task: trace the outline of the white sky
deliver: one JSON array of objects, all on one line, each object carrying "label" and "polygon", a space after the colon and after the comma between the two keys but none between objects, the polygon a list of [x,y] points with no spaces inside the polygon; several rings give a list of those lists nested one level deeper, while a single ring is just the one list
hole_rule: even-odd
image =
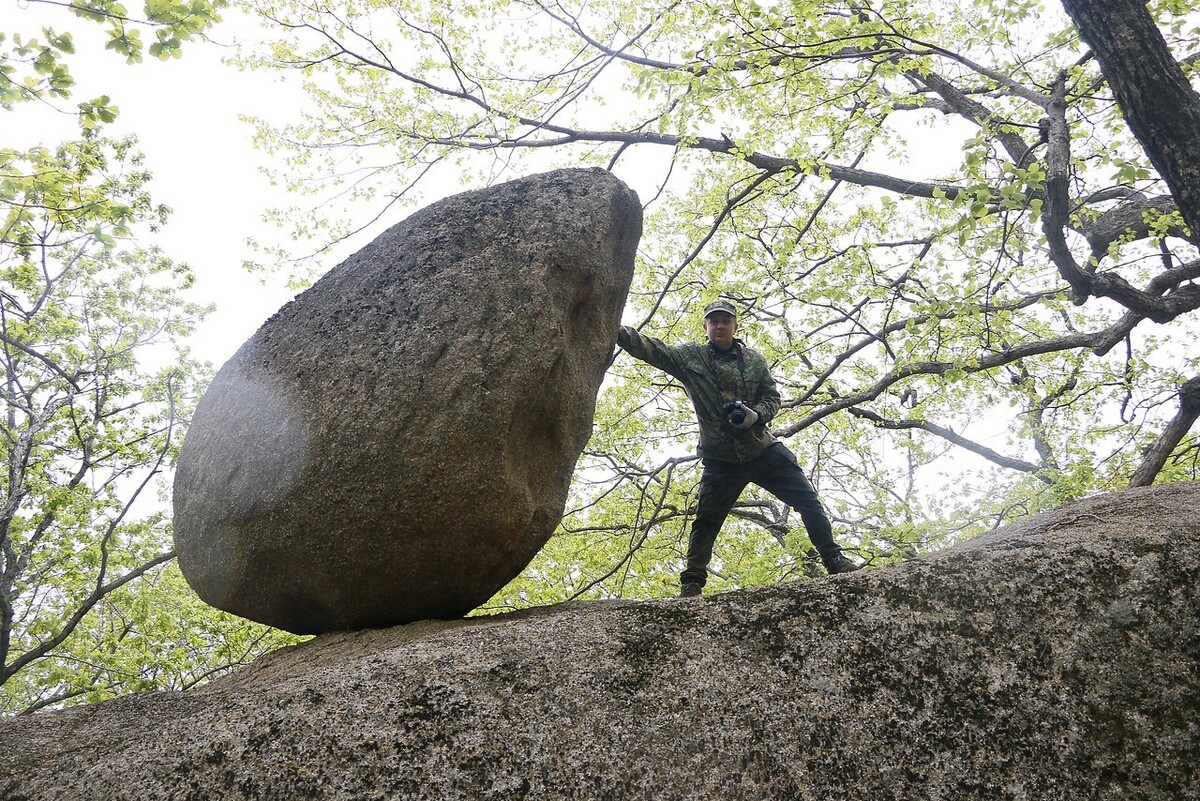
[{"label": "white sky", "polygon": [[[150,188],[154,200],[174,209],[168,225],[152,239],[170,258],[190,264],[198,278],[192,301],[217,305],[192,342],[194,353],[220,367],[261,324],[292,296],[281,276],[267,279],[247,273],[240,264],[251,255],[246,238],[265,229],[260,217],[267,207],[287,203],[283,191],[271,186],[257,168],[267,157],[252,147],[252,127],[238,120],[238,114],[263,112],[298,100],[299,92],[279,83],[277,76],[239,71],[220,62],[230,49],[204,42],[185,44],[183,58],[164,62],[148,57],[142,64],[126,65],[122,56],[102,50],[104,35],[101,26],[79,20],[63,10],[36,5],[7,12],[3,29],[40,37],[42,25],[74,31],[78,52],[68,61],[77,85],[71,100],[58,105],[72,110],[78,102],[107,93],[120,109],[118,120],[105,131],[111,137],[136,134],[148,170],[155,176]],[[39,143],[50,146],[77,134],[72,117],[27,104],[4,117],[17,122],[16,128],[4,131],[5,145],[24,147]],[[230,42],[237,22],[230,11],[213,36],[218,41]]]},{"label": "white sky", "polygon": [[[68,62],[76,83],[71,100],[57,104],[71,110],[79,102],[107,93],[120,109],[118,119],[104,131],[111,137],[135,134],[154,180],[150,187],[154,200],[173,209],[169,224],[152,239],[170,258],[190,264],[197,277],[197,288],[190,300],[216,306],[191,343],[195,354],[219,368],[260,325],[295,293],[285,288],[286,274],[266,277],[247,273],[240,264],[254,255],[246,243],[247,237],[278,238],[278,230],[262,222],[262,214],[271,207],[285,207],[297,200],[270,184],[258,168],[271,158],[252,146],[253,129],[238,116],[252,113],[282,122],[292,119],[295,105],[305,102],[300,89],[276,74],[238,70],[221,62],[233,53],[233,39],[256,37],[257,23],[229,8],[212,35],[214,42],[186,42],[181,58],[163,62],[148,56],[141,64],[125,65],[123,57],[103,49],[104,29],[57,7],[34,3],[8,12],[0,29],[40,37],[42,26],[73,31],[78,52]],[[40,143],[49,146],[77,135],[73,115],[61,114],[27,103],[0,119],[17,121],[16,130],[4,130],[4,144],[21,148]],[[645,197],[654,195],[664,170],[631,166],[652,155],[650,151],[625,155],[620,175]],[[360,236],[324,263],[331,267],[370,239]],[[456,186],[424,188],[430,200],[461,189]],[[363,214],[366,220],[377,211],[369,208]]]}]

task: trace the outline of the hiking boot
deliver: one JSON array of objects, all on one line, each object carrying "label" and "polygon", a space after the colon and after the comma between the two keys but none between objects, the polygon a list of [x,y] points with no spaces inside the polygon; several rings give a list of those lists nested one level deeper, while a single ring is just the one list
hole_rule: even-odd
[{"label": "hiking boot", "polygon": [[679,598],[680,597],[696,597],[702,595],[702,584],[695,582],[689,582],[682,584]]},{"label": "hiking boot", "polygon": [[851,560],[839,552],[829,556],[821,556],[822,562],[828,574],[832,575],[853,572],[861,569],[861,566]]}]

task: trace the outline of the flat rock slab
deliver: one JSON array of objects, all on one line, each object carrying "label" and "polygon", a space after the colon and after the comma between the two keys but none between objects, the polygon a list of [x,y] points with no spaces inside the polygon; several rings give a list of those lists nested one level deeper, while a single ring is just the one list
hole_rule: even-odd
[{"label": "flat rock slab", "polygon": [[462,615],[486,600],[523,569],[550,536],[561,517],[574,464],[590,436],[595,400],[611,352],[630,283],[642,214],[636,195],[611,174],[597,168],[555,171],[444,199],[400,222],[272,316],[219,372],[197,409],[180,456],[174,488],[176,546],[183,575],[206,603],[298,634],[350,630]]},{"label": "flat rock slab", "polygon": [[331,634],[276,652],[197,691],[143,694],[57,713],[0,720],[0,798],[11,801],[280,799],[468,801],[514,799],[897,801],[1102,801],[1194,799],[1200,751],[1200,484],[1191,482],[1088,499],[902,565],[707,597],[665,601],[576,603],[492,617],[423,622],[382,630]]}]

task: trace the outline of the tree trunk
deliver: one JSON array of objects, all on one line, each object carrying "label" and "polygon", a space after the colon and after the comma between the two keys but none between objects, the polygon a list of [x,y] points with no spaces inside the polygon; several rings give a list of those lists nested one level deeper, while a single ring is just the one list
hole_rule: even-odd
[{"label": "tree trunk", "polygon": [[1184,383],[1180,390],[1180,411],[1163,432],[1156,443],[1147,450],[1142,464],[1130,481],[1130,487],[1150,486],[1176,447],[1187,433],[1200,415],[1200,377],[1193,377]]},{"label": "tree trunk", "polygon": [[1064,7],[1074,22],[1082,38],[1092,50],[1129,126],[1169,188],[1195,241],[1200,237],[1200,117],[1200,97],[1191,87],[1180,66],[1173,57],[1144,0],[1062,0]]}]

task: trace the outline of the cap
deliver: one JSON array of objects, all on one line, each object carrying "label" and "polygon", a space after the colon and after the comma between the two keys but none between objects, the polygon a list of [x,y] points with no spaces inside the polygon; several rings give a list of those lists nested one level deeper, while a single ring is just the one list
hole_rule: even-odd
[{"label": "cap", "polygon": [[723,299],[719,299],[708,304],[704,310],[704,317],[706,318],[710,315],[717,312],[725,312],[737,318],[737,312],[735,307],[730,301]]}]

